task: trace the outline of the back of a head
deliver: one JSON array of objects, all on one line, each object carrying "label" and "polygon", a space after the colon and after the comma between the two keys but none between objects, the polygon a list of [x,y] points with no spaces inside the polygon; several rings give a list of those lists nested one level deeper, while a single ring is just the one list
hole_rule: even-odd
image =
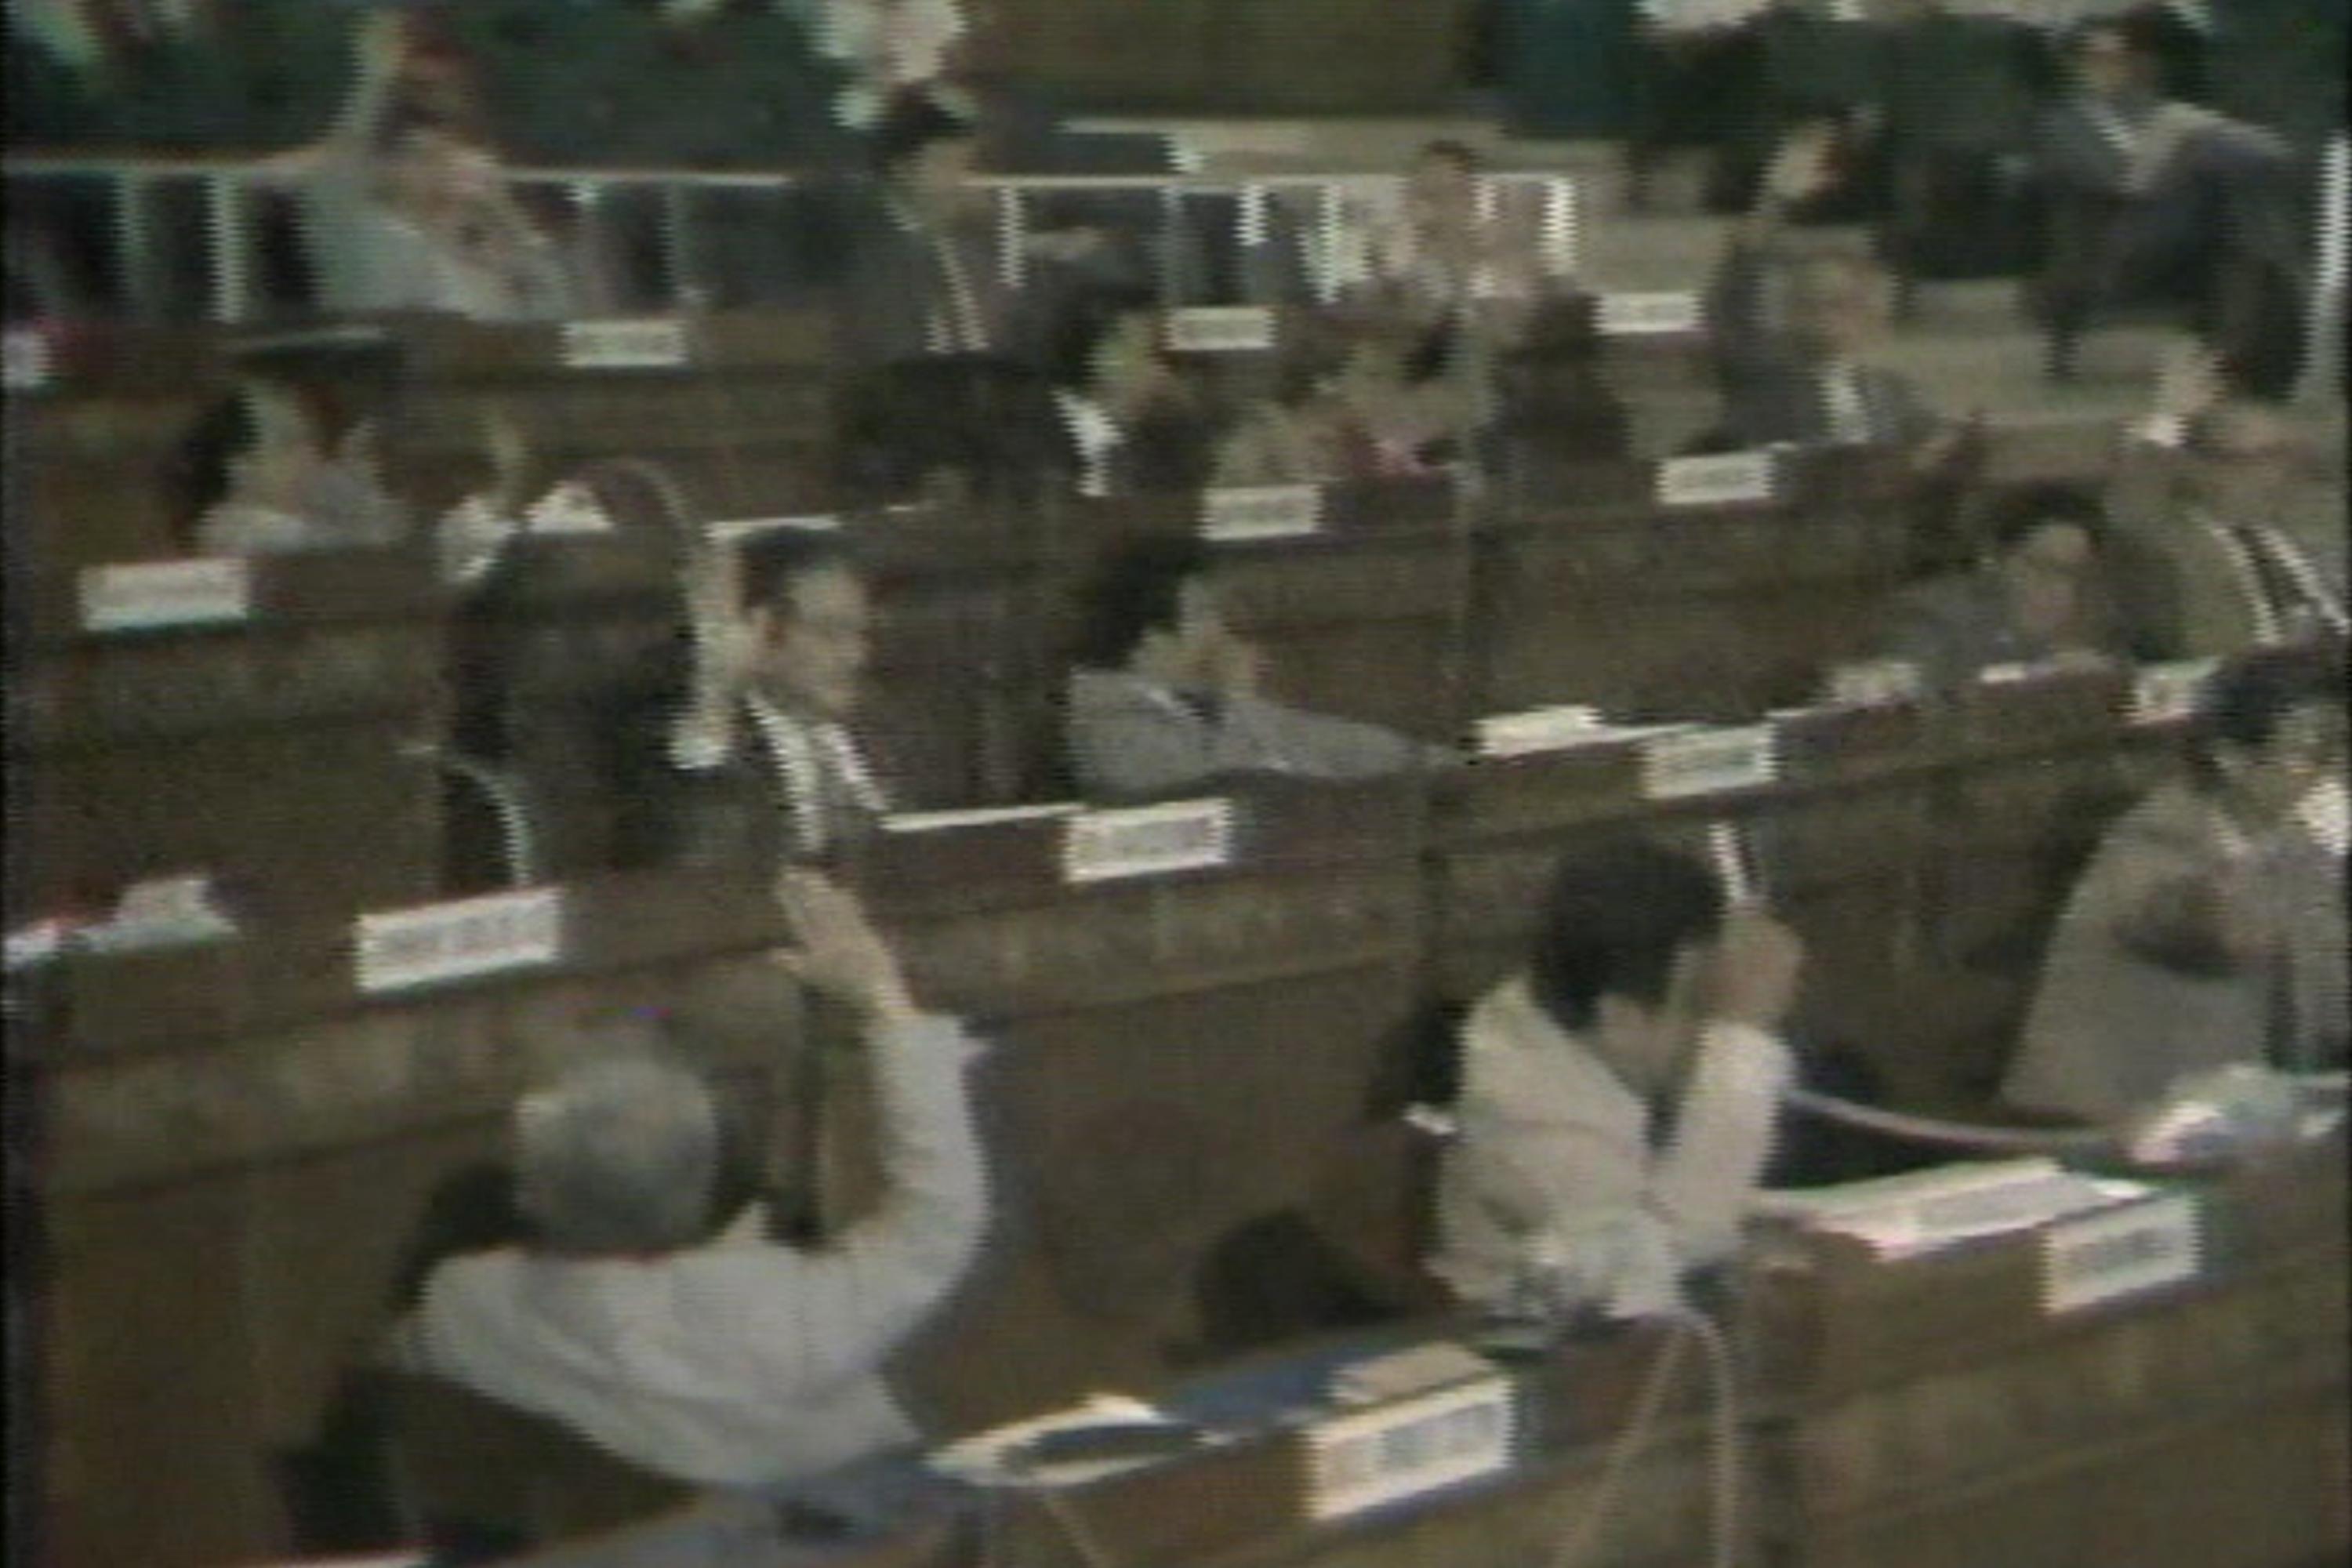
[{"label": "back of a head", "polygon": [[823,528],[788,527],[772,528],[747,537],[738,545],[743,608],[747,611],[766,608],[783,614],[790,612],[793,586],[800,579],[823,570],[855,570],[857,563],[849,543],[838,533]]},{"label": "back of a head", "polygon": [[1045,357],[1045,371],[1052,386],[1076,391],[1087,390],[1094,378],[1096,352],[1127,317],[1153,310],[1157,302],[1150,289],[1116,283],[1104,283],[1081,289],[1061,306],[1048,331]]},{"label": "back of a head", "polygon": [[258,447],[261,437],[259,416],[247,388],[240,386],[222,395],[197,416],[172,454],[165,477],[174,502],[173,511],[177,541],[184,548],[193,548],[204,516],[229,496],[234,485],[234,462]]},{"label": "back of a head", "polygon": [[2209,775],[2219,751],[2258,751],[2271,744],[2288,715],[2307,705],[2340,708],[2344,700],[2345,669],[2342,650],[2293,647],[2263,650],[2224,667],[2214,674],[2200,694],[2189,737],[2190,755]]},{"label": "back of a head", "polygon": [[2096,496],[2082,486],[2060,481],[2033,481],[2007,487],[1990,499],[1981,535],[1992,552],[2004,554],[2025,542],[2042,528],[2060,523],[2078,528],[2095,542],[2103,537],[2106,526],[2104,510]]},{"label": "back of a head", "polygon": [[1696,858],[1646,838],[1630,837],[1570,853],[1559,863],[1542,907],[1528,971],[1533,997],[1560,1027],[1573,1031],[1591,1026],[1603,995],[1616,995],[1650,1007],[1664,1000],[1678,958],[1689,944],[1712,941],[1721,930],[1726,905],[1715,876]]},{"label": "back of a head", "polygon": [[1081,612],[1075,659],[1081,667],[1110,670],[1125,667],[1145,637],[1152,631],[1175,627],[1181,616],[1183,586],[1211,570],[1209,547],[1190,534],[1157,533],[1134,538],[1115,548],[1104,560],[1088,586]]},{"label": "back of a head", "polygon": [[977,135],[977,127],[971,121],[947,108],[930,94],[919,89],[908,89],[893,97],[876,127],[871,144],[871,157],[875,172],[886,178],[893,176],[929,146],[941,142],[970,139]]},{"label": "back of a head", "polygon": [[520,1205],[551,1251],[591,1256],[670,1251],[698,1239],[709,1222],[721,1159],[718,1110],[709,1087],[690,1070],[650,1054],[605,1055],[569,1069],[549,1088],[523,1098],[514,1114]]}]

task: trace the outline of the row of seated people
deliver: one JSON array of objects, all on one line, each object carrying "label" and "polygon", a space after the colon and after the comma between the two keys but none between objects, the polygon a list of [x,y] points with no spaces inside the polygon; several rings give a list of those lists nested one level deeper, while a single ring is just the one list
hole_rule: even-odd
[{"label": "row of seated people", "polygon": [[[482,1208],[412,1257],[382,1355],[404,1373],[443,1380],[560,1426],[636,1469],[682,1486],[842,1498],[827,1472],[919,1437],[887,1376],[897,1347],[944,1310],[1002,1219],[965,1076],[976,1047],[952,1021],[922,1016],[892,954],[848,895],[814,872],[785,871],[778,889],[797,943],[779,962],[851,1008],[878,1084],[887,1201],[815,1250],[778,1229],[791,1201],[745,1186],[716,1091],[647,1038],[605,1042],[515,1108],[511,1171],[470,1177]],[[1572,853],[1556,867],[1525,961],[1473,1008],[1460,1028],[1453,1134],[1435,1183],[1430,1277],[1462,1308],[1504,1314],[1549,1309],[1639,1320],[1685,1311],[1740,1248],[1742,1222],[1769,1163],[1796,1063],[1781,1036],[1804,959],[1798,941],[1760,908],[1738,901],[1704,861],[1639,837],[1616,837]],[[2252,1061],[2306,1071],[2341,1066],[2347,1030],[2338,944],[2313,924],[2341,923],[2343,730],[2334,659],[2267,653],[2231,667],[2203,693],[2185,766],[2115,826],[2068,904],[2011,1085],[2025,1105],[2122,1128],[2198,1075]],[[441,1520],[447,1538],[478,1550],[517,1543],[467,1537],[467,1520]]]},{"label": "row of seated people", "polygon": [[[604,0],[548,10],[524,3],[416,6],[407,20],[425,45],[412,68],[433,90],[462,102],[510,153],[534,163],[773,165],[820,161],[850,127],[869,124],[886,87],[940,77],[968,29],[954,0],[667,0],[660,5]],[[253,0],[177,5],[145,0],[41,0],[9,11],[9,142],[54,150],[105,146],[197,151],[284,150],[317,137],[344,89],[349,36],[366,27],[362,10]],[[549,49],[563,52],[562,84],[540,66]]]}]

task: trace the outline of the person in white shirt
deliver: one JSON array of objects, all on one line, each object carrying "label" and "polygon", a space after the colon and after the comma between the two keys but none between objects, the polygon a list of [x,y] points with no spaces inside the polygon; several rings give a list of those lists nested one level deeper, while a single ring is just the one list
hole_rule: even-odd
[{"label": "person in white shirt", "polygon": [[1622,839],[1572,855],[1557,868],[1527,966],[1483,998],[1465,1023],[1457,1139],[1444,1158],[1437,1200],[1438,1243],[1429,1268],[1464,1300],[1494,1310],[1517,1310],[1532,1284],[1553,1308],[1594,1303],[1616,1316],[1649,1315],[1675,1310],[1688,1272],[1728,1258],[1773,1142],[1780,1099],[1792,1074],[1790,1053],[1775,1034],[1792,1002],[1802,953],[1795,936],[1757,910],[1728,908],[1717,879],[1695,858],[1644,839]]},{"label": "person in white shirt", "polygon": [[782,526],[734,544],[704,541],[688,570],[687,597],[690,637],[683,674],[655,693],[655,711],[626,716],[645,732],[624,737],[634,754],[654,753],[624,795],[635,817],[624,829],[625,860],[707,867],[761,877],[786,864],[822,862],[869,830],[889,802],[848,725],[861,697],[874,618],[866,581],[841,539],[821,531]]},{"label": "person in white shirt", "polygon": [[1336,780],[1375,777],[1451,762],[1452,752],[1372,725],[1301,711],[1261,696],[1263,654],[1227,626],[1217,603],[1210,549],[1191,535],[1148,535],[1113,551],[1090,586],[1080,647],[1066,695],[1066,738],[1074,782],[1087,797],[1112,801],[1172,795],[1251,773]]},{"label": "person in white shirt", "polygon": [[583,290],[562,249],[517,205],[495,154],[404,85],[402,74],[413,50],[409,26],[397,11],[376,11],[355,32],[357,82],[336,126],[321,143],[280,161],[279,173],[297,181],[322,309],[336,312],[432,311],[489,321],[559,319],[581,308]]},{"label": "person in white shirt", "polygon": [[[358,419],[331,444],[317,407],[302,386],[264,376],[248,376],[201,414],[184,437],[173,460],[183,542],[199,554],[247,556],[401,546],[413,541],[409,510],[386,489],[379,469],[374,421]],[[530,526],[525,503],[531,458],[527,445],[512,423],[495,416],[485,422],[483,440],[491,482],[443,513],[433,529],[432,544],[442,578],[453,587],[469,587],[484,580],[509,540]]]},{"label": "person in white shirt", "polygon": [[391,1361],[563,1425],[639,1468],[696,1485],[748,1486],[789,1483],[915,1441],[918,1432],[888,1384],[887,1361],[966,1273],[985,1229],[988,1186],[962,1079],[975,1047],[952,1021],[919,1013],[894,957],[848,894],[808,872],[786,876],[779,892],[798,944],[779,956],[800,980],[855,1008],[877,1084],[886,1196],[874,1213],[813,1253],[771,1240],[761,1204],[708,1239],[721,1160],[720,1114],[709,1085],[682,1067],[646,1055],[580,1061],[514,1109],[517,1201],[531,1241],[446,1260],[426,1279],[420,1304],[393,1329]]}]

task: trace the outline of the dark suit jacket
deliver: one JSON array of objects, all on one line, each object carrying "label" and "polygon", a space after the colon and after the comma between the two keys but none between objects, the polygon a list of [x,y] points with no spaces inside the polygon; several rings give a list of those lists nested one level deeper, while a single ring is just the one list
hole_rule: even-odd
[{"label": "dark suit jacket", "polygon": [[[845,366],[871,366],[920,358],[937,352],[929,328],[935,319],[946,319],[952,297],[947,270],[933,242],[900,220],[877,185],[840,193],[824,221],[839,225],[840,247],[830,265],[837,269],[839,352]],[[1005,353],[1020,335],[1013,316],[1013,295],[1002,278],[994,236],[982,225],[972,221],[952,227],[947,239],[971,289],[992,352]]]},{"label": "dark suit jacket", "polygon": [[646,678],[617,697],[609,715],[608,754],[613,760],[620,807],[614,832],[615,863],[624,868],[690,867],[763,878],[804,857],[796,839],[795,804],[756,725],[743,719],[731,756],[716,767],[697,770],[677,766],[668,750],[671,728],[686,689],[684,651],[667,652]]}]

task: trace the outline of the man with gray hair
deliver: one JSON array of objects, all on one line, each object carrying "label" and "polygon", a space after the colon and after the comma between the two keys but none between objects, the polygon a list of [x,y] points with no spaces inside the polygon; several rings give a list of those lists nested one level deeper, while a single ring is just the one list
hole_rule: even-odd
[{"label": "man with gray hair", "polygon": [[763,1203],[709,1235],[722,1159],[719,1108],[704,1080],[683,1067],[643,1055],[598,1056],[520,1103],[514,1115],[519,1205],[535,1232],[532,1243],[454,1258],[433,1271],[419,1305],[394,1328],[394,1362],[564,1425],[640,1468],[698,1485],[757,1485],[795,1480],[913,1440],[918,1435],[885,1384],[881,1363],[961,1277],[977,1247],[986,1214],[984,1171],[961,1077],[974,1047],[954,1022],[917,1012],[897,962],[850,895],[814,873],[789,872],[779,891],[799,944],[780,959],[803,983],[855,1007],[875,1068],[886,1190],[880,1207],[815,1253],[770,1241]]}]

